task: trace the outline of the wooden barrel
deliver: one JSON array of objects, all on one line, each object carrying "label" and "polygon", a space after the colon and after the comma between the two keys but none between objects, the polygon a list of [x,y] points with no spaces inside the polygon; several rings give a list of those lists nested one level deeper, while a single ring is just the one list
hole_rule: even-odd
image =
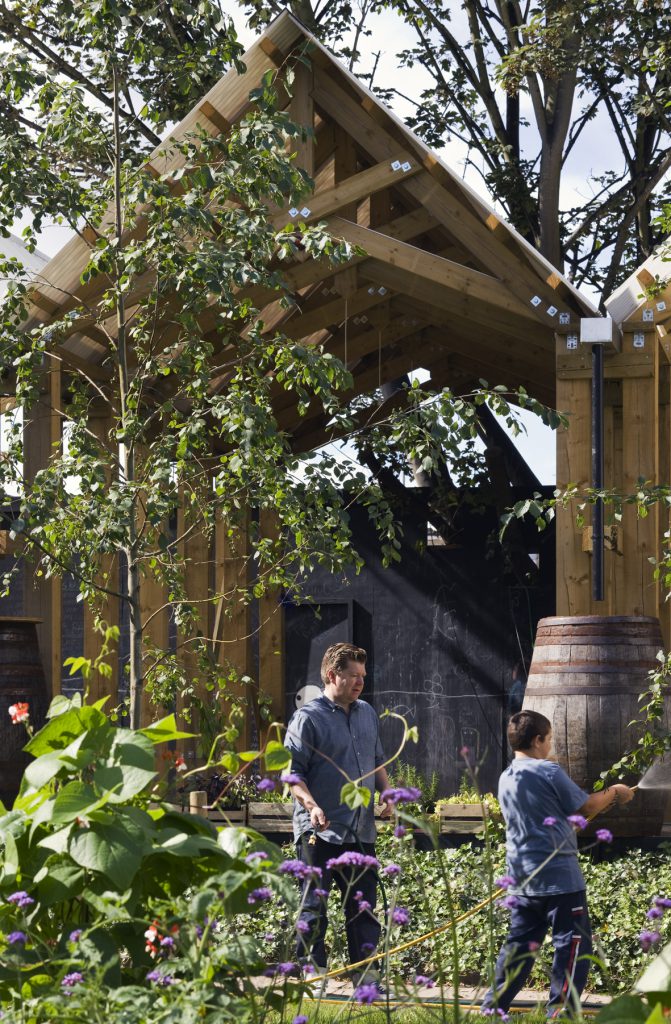
[{"label": "wooden barrel", "polygon": [[[543,713],[552,723],[554,756],[575,782],[590,793],[600,774],[633,748],[644,729],[628,725],[641,714],[638,696],[649,687],[648,672],[657,665],[656,655],[663,645],[659,620],[652,617],[618,616],[547,617],[539,622],[523,707]],[[661,790],[637,792],[632,803],[599,816],[590,828],[606,827],[618,836],[660,835],[668,794]],[[667,704],[664,721],[665,732],[671,728],[671,715]],[[625,781],[633,785],[639,780],[631,777]]]},{"label": "wooden barrel", "polygon": [[30,723],[36,731],[44,724],[48,703],[45,679],[39,653],[36,626],[41,620],[32,618],[0,617],[0,799],[6,808],[10,808],[18,792],[21,778],[30,757],[21,750],[29,738],[22,724],[13,724],[8,709],[18,702],[29,703]]}]

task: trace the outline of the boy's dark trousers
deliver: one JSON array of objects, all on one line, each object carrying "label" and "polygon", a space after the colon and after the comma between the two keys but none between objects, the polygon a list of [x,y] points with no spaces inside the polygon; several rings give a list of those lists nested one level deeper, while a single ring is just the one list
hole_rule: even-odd
[{"label": "boy's dark trousers", "polygon": [[[327,861],[347,851],[353,851],[375,856],[375,846],[370,843],[357,843],[331,844],[317,837],[315,844],[309,844],[307,833],[296,843],[300,861],[321,868],[322,874],[320,880],[306,879],[303,885],[302,909],[298,920],[308,926],[305,932],[297,932],[297,956],[299,960],[310,959],[318,967],[326,967],[327,961],[324,939],[327,927],[327,898],[319,895],[315,890],[329,891],[334,880],[340,890],[344,907],[349,958],[351,964],[369,957],[376,950],[382,929],[375,913],[377,891],[377,875],[374,870],[355,867],[333,870],[326,869]],[[362,900],[370,904],[370,909],[361,910],[359,902],[354,897],[360,893]]]},{"label": "boy's dark trousers", "polygon": [[564,1011],[571,1016],[577,1013],[580,995],[586,983],[590,965],[589,956],[593,950],[591,929],[585,891],[544,896],[517,896],[518,903],[512,908],[510,928],[496,963],[494,991],[490,990],[484,997],[483,1009],[497,1007],[506,1012],[531,973],[536,951],[551,928],[554,951],[550,991],[547,1013],[548,1020]]}]

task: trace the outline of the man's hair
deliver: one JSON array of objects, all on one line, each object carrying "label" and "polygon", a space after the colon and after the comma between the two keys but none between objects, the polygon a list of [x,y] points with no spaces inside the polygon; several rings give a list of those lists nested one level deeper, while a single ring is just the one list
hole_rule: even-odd
[{"label": "man's hair", "polygon": [[533,739],[538,736],[543,740],[551,730],[551,722],[541,713],[531,710],[522,710],[512,716],[508,724],[507,735],[510,746],[513,751],[526,750],[532,746]]},{"label": "man's hair", "polygon": [[365,664],[367,659],[367,655],[365,650],[348,642],[341,642],[332,645],[327,649],[323,657],[321,668],[321,678],[323,686],[327,684],[329,671],[341,672],[347,668],[349,661],[361,662]]}]

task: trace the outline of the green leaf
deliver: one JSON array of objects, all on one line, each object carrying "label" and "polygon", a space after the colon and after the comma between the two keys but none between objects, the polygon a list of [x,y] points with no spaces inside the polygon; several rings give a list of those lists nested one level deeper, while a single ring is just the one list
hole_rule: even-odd
[{"label": "green leaf", "polygon": [[88,730],[112,728],[104,714],[96,708],[90,707],[73,708],[51,719],[47,723],[26,745],[24,749],[35,757],[56,750],[62,750]]},{"label": "green leaf", "polygon": [[92,823],[90,827],[79,829],[73,834],[68,851],[75,862],[81,866],[104,876],[121,892],[129,888],[141,864],[143,857],[151,850],[139,830],[129,828],[129,822],[125,822],[123,828],[118,824],[106,825]]},{"label": "green leaf", "polygon": [[34,876],[34,880],[38,887],[39,900],[42,907],[48,907],[65,901],[74,899],[82,892],[85,880],[85,872],[79,865],[75,864],[68,855],[57,854],[48,857],[40,871]]},{"label": "green leaf", "polygon": [[266,770],[271,771],[276,771],[281,770],[289,766],[291,762],[291,754],[279,741],[273,740],[268,743],[263,755],[263,760]]},{"label": "green leaf", "polygon": [[639,1024],[643,1024],[647,1020],[649,1008],[644,1003],[640,997],[625,995],[614,1000],[600,1010],[595,1019],[600,1024]]},{"label": "green leaf", "polygon": [[348,782],[341,788],[340,801],[353,810],[360,806],[367,807],[371,799],[371,792],[367,787],[358,785],[354,782]]},{"label": "green leaf", "polygon": [[662,1002],[666,1005],[671,1005],[671,943],[668,943],[649,965],[634,986],[634,991],[645,994],[650,1002]]},{"label": "green leaf", "polygon": [[182,731],[177,726],[174,714],[171,714],[160,721],[140,730],[143,735],[150,739],[153,744],[188,738],[192,738],[195,734]]}]

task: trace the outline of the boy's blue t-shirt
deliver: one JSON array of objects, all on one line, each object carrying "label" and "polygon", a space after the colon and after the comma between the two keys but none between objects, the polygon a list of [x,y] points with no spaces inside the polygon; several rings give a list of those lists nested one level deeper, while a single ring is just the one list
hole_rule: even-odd
[{"label": "boy's blue t-shirt", "polygon": [[[517,883],[510,892],[528,895],[549,895],[584,890],[585,884],[577,858],[577,842],[575,830],[567,820],[568,816],[575,814],[588,798],[588,794],[575,784],[557,763],[543,759],[515,758],[499,779],[498,797],[506,824],[507,870]],[[542,824],[546,818],[554,818],[557,823],[550,825]]]}]

